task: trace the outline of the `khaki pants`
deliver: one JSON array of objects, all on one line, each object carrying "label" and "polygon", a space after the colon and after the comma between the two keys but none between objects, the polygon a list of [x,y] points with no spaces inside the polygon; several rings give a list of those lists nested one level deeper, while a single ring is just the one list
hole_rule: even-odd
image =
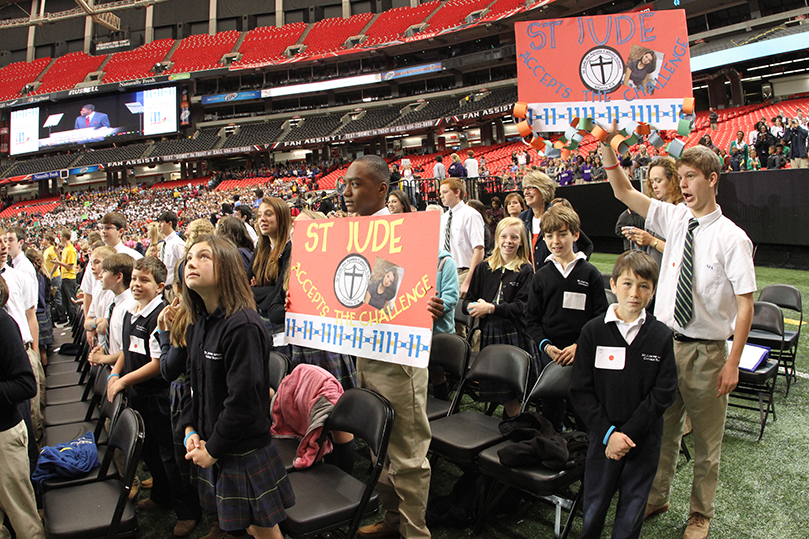
[{"label": "khaki pants", "polygon": [[698,342],[682,342],[674,341],[674,350],[678,374],[678,386],[674,404],[664,413],[664,427],[659,465],[649,498],[649,504],[660,505],[668,502],[672,483],[676,470],[686,414],[691,419],[694,442],[694,472],[689,513],[697,512],[712,519],[715,512],[715,496],[718,478],[728,399],[727,395],[717,398],[717,384],[720,372],[724,366],[727,358],[726,341]]},{"label": "khaki pants", "polygon": [[28,434],[24,421],[20,421],[17,425],[7,430],[0,432],[0,461],[4,462],[0,470],[0,539],[10,539],[10,533],[2,523],[7,514],[18,539],[45,539],[44,528],[37,512],[36,503],[32,484],[29,477]]},{"label": "khaki pants", "polygon": [[45,382],[46,378],[40,355],[34,351],[33,347],[29,347],[26,351],[34,374],[36,379],[37,389],[37,395],[31,399],[30,404],[32,422],[38,447],[41,442],[44,431],[44,421],[43,421],[45,406]]},{"label": "khaki pants", "polygon": [[371,390],[386,398],[394,408],[394,421],[387,453],[377,488],[381,504],[385,512],[384,522],[407,539],[427,539],[431,537],[424,521],[429,492],[431,472],[429,461],[426,456],[430,445],[431,433],[426,411],[426,403],[428,379],[428,370],[363,358],[357,358],[357,369],[360,386]]},{"label": "khaki pants", "polygon": [[791,168],[795,169],[800,168],[809,168],[809,159],[805,158],[794,158],[796,159],[791,159]]}]

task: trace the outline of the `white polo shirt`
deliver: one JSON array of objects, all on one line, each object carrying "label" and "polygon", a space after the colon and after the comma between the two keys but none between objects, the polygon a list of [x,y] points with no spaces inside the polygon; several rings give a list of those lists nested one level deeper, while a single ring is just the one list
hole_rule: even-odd
[{"label": "white polo shirt", "polygon": [[450,241],[450,251],[457,267],[475,269],[470,267],[475,247],[484,247],[484,220],[478,211],[461,201],[454,207],[441,215],[441,231],[439,239],[439,248],[444,248],[445,232],[450,213],[452,217]]},{"label": "white polo shirt", "polygon": [[663,255],[657,289],[655,316],[675,332],[692,338],[710,340],[726,340],[733,334],[737,308],[736,296],[755,292],[757,288],[753,259],[753,245],[745,232],[722,214],[720,208],[710,214],[698,219],[699,225],[694,231],[693,274],[694,307],[692,320],[683,328],[675,321],[674,312],[676,292],[689,220],[694,216],[685,204],[673,205],[652,199],[646,221],[646,228],[668,239]]},{"label": "white polo shirt", "polygon": [[632,344],[646,320],[646,309],[642,309],[638,317],[633,322],[626,322],[617,317],[616,311],[619,304],[615,303],[609,306],[605,316],[604,322],[606,323],[615,322],[617,328],[628,345]]}]

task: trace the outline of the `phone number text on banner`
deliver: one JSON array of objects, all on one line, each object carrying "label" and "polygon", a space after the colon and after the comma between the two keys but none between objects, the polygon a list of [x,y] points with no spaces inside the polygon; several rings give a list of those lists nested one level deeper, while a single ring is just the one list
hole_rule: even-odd
[{"label": "phone number text on banner", "polygon": [[535,131],[563,131],[574,118],[588,117],[608,125],[616,117],[620,123],[632,121],[651,123],[658,129],[677,129],[683,99],[692,96],[690,61],[685,14],[681,9],[655,12],[633,13],[515,23],[519,101],[527,103],[531,115],[529,119]]},{"label": "phone number text on banner", "polygon": [[285,320],[285,341],[291,344],[417,367],[426,367],[429,361],[433,321],[426,304],[435,293],[439,238],[439,214],[434,211],[408,214],[328,220],[296,221],[289,281],[290,306]]}]

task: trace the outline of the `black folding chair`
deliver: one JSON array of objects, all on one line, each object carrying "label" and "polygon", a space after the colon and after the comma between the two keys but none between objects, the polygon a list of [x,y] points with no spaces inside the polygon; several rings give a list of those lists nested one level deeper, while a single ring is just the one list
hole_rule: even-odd
[{"label": "black folding chair", "polygon": [[[797,381],[795,363],[803,318],[801,293],[795,286],[779,284],[765,287],[760,293],[758,300],[773,303],[782,309],[788,309],[799,314],[798,327],[797,331],[784,329],[784,349],[778,357],[779,363],[779,373],[785,377],[787,386],[785,397],[789,394],[791,383]],[[776,351],[780,344],[778,336],[768,335],[758,330],[752,330],[747,341],[752,344],[760,344],[771,348],[774,355]]]},{"label": "black folding chair", "polygon": [[[93,384],[93,395],[91,399],[77,402],[58,404],[49,404],[45,409],[43,417],[44,425],[46,427],[65,424],[83,422],[89,422],[98,418],[100,404],[102,399],[106,398],[107,378],[97,374],[101,369],[93,367],[96,376],[92,376]],[[108,374],[111,370],[107,368],[103,371]]]},{"label": "black folding chair", "polygon": [[[771,412],[775,421],[776,415],[774,401],[774,391],[779,365],[779,358],[783,356],[785,341],[783,314],[780,308],[776,305],[768,302],[756,301],[754,305],[754,312],[752,328],[760,335],[776,336],[778,340],[770,343],[776,345],[770,348],[769,358],[764,362],[753,372],[739,368],[739,382],[729,398],[744,401],[740,403],[729,400],[729,406],[756,411],[760,412],[760,431],[758,441],[762,438],[768,417]],[[757,406],[752,406],[744,402],[755,402]]]},{"label": "black folding chair", "polygon": [[288,375],[291,370],[291,361],[286,355],[276,352],[270,352],[269,358],[270,386],[276,392],[284,377]]},{"label": "black folding chair", "polygon": [[[470,357],[470,344],[456,334],[433,334],[430,358],[430,367],[438,367],[443,369],[444,373],[459,381],[463,379],[467,371]],[[426,404],[427,416],[430,421],[449,415],[457,410],[457,401],[450,402],[428,396]],[[451,407],[452,402],[456,404],[455,408]]]},{"label": "black folding chair", "polygon": [[[136,411],[129,409],[123,411],[110,435],[109,446],[99,469],[96,481],[46,490],[43,495],[44,516],[43,520],[47,536],[52,539],[92,539],[105,537],[109,539],[125,536],[134,536],[137,529],[137,522],[134,509],[128,498],[142,450],[145,430],[142,419]],[[113,454],[113,450],[120,450],[124,457],[124,473],[123,480],[117,477],[107,477]]]},{"label": "black folding chair", "polygon": [[[540,465],[532,465],[514,468],[501,464],[498,452],[516,442],[507,440],[482,451],[478,458],[478,466],[481,473],[493,480],[475,527],[475,534],[479,533],[490,510],[510,488],[515,488],[532,496],[549,502],[555,506],[554,537],[558,539],[567,537],[583,491],[581,487],[571,499],[568,488],[584,478],[584,464],[568,470],[552,470]],[[522,407],[525,412],[529,403],[539,401],[540,398],[569,398],[569,389],[572,367],[563,367],[553,361],[545,367]],[[562,509],[569,512],[564,528],[561,527]]]},{"label": "black folding chair", "polygon": [[[355,537],[361,520],[378,510],[378,496],[375,489],[386,456],[393,420],[393,409],[387,400],[375,393],[365,389],[353,388],[345,392],[339,399],[325,425],[323,436],[332,430],[349,432],[365,441],[377,459],[366,481],[360,481],[337,467],[329,464],[318,464],[307,469],[293,472],[288,476],[296,497],[296,505],[287,510],[287,519],[280,523],[282,532],[296,539],[315,537],[329,532],[350,539]],[[347,531],[340,531],[346,527]]]},{"label": "black folding chair", "polygon": [[[468,410],[446,416],[430,422],[432,434],[431,448],[434,463],[439,456],[461,465],[471,465],[481,451],[503,440],[503,436],[499,430],[500,419],[473,411]],[[531,357],[527,352],[515,346],[495,344],[485,347],[475,359],[455,395],[451,407],[456,410],[462,398],[473,382],[490,381],[504,384],[516,392],[519,397],[524,400],[527,388]]]}]

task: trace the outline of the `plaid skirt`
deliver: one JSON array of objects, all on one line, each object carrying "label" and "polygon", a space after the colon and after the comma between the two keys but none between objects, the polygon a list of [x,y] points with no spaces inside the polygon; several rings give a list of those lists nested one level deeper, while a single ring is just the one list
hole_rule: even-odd
[{"label": "plaid skirt", "polygon": [[293,368],[300,364],[308,364],[318,366],[330,372],[338,381],[345,390],[358,386],[357,373],[354,358],[348,355],[295,345],[291,345],[292,352],[291,361]]},{"label": "plaid skirt", "polygon": [[[503,344],[517,346],[531,355],[528,386],[529,390],[537,380],[538,375],[541,370],[539,352],[535,343],[529,336],[516,330],[514,323],[501,317],[488,316],[481,320],[484,322],[481,327],[481,349],[491,344]],[[486,381],[480,381],[480,399],[489,402],[506,402],[518,398],[517,392],[501,383]]]},{"label": "plaid skirt", "polygon": [[295,498],[283,464],[274,445],[270,443],[266,446],[238,455],[226,454],[217,461],[215,465],[207,469],[192,465],[191,474],[198,487],[200,506],[204,509],[217,513],[220,528],[225,531],[245,530],[251,525],[270,528],[287,518],[285,509],[295,505]]},{"label": "plaid skirt", "polygon": [[42,312],[37,312],[36,314],[39,327],[39,346],[46,346],[54,343],[53,330],[54,326],[53,325],[50,309],[50,307],[46,307]]}]

